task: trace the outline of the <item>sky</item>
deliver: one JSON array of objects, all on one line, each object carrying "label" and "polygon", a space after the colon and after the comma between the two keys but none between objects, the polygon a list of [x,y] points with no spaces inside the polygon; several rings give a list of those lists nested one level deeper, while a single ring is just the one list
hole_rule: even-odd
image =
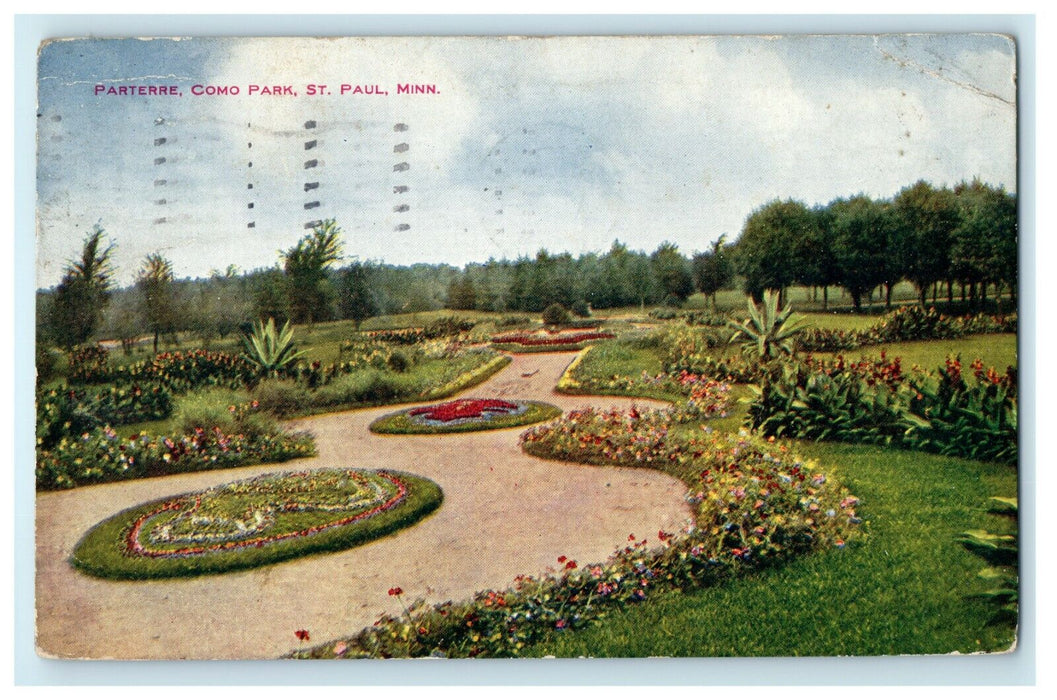
[{"label": "sky", "polygon": [[[919,179],[947,186],[976,177],[1016,192],[1016,47],[1005,36],[965,35],[717,37],[76,40],[49,43],[39,52],[37,287],[53,287],[95,224],[107,230],[119,284],[130,284],[146,256],[157,251],[172,261],[177,277],[200,277],[235,264],[241,271],[270,266],[319,219],[334,218],[342,228],[346,260],[464,264],[550,252],[605,252],[617,238],[636,250],[651,251],[668,240],[687,255],[707,249],[722,234],[735,239],[753,210],[774,199],[797,199],[811,205],[858,193],[887,198]],[[107,95],[108,88],[173,86],[179,95]],[[239,95],[195,95],[196,86],[238,86]],[[287,86],[298,95],[248,94],[251,86]],[[437,93],[398,95],[398,84],[434,85]],[[389,94],[339,94],[341,84]],[[307,95],[307,85],[326,85],[329,94]]]}]

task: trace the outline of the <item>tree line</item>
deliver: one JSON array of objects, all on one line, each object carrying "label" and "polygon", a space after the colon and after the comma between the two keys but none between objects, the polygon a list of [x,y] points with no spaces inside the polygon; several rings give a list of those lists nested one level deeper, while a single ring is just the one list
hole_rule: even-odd
[{"label": "tree line", "polygon": [[794,200],[774,200],[751,213],[730,255],[735,270],[744,278],[744,289],[758,300],[765,289],[782,290],[793,284],[815,287],[841,286],[848,291],[858,311],[862,298],[878,288],[884,288],[886,305],[890,307],[892,286],[903,280],[913,283],[923,306],[930,290],[935,297],[944,291],[949,302],[953,302],[955,282],[973,307],[986,303],[989,286],[994,288],[996,296],[1008,289],[1015,303],[1017,279],[1017,195],[976,180],[951,187],[936,188],[924,180],[904,188],[889,200],[875,200],[861,194],[813,207]]},{"label": "tree line", "polygon": [[206,342],[242,331],[257,319],[310,323],[347,319],[358,325],[372,316],[442,309],[537,313],[555,303],[585,316],[593,309],[664,304],[678,306],[697,290],[714,301],[716,293],[737,283],[758,300],[765,289],[782,290],[794,284],[823,288],[824,304],[830,286],[844,287],[857,309],[872,290],[883,287],[890,303],[892,286],[905,279],[916,285],[922,302],[943,283],[951,300],[955,281],[974,303],[986,300],[988,286],[1015,294],[1017,271],[1016,196],[975,180],[948,190],[920,180],[886,201],[858,195],[811,207],[794,200],[774,200],[751,213],[733,244],[723,235],[706,250],[688,257],[667,241],[651,253],[636,251],[616,240],[606,253],[552,253],[542,248],[535,256],[471,263],[460,269],[446,264],[395,265],[355,260],[342,265],[344,245],[338,223],[327,219],[290,248],[279,252],[277,265],[242,273],[233,266],[202,279],[176,279],[172,264],[158,253],[145,257],[130,287],[117,288],[106,233],[98,226],[85,237],[81,259],[70,263],[56,288],[38,293],[38,336],[54,345],[71,348],[95,338],[121,339],[127,345],[147,334],[157,348],[160,337],[190,331]]}]

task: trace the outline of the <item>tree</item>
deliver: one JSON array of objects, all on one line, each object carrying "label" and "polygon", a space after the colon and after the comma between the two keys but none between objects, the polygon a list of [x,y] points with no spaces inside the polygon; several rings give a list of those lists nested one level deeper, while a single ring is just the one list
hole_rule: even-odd
[{"label": "tree", "polygon": [[729,246],[725,245],[726,234],[722,234],[712,245],[711,250],[696,254],[692,260],[693,275],[695,287],[711,300],[713,309],[716,310],[716,293],[730,284],[734,276],[733,262],[729,253]]},{"label": "tree", "polygon": [[477,306],[477,295],[475,286],[468,272],[459,277],[453,278],[449,284],[447,294],[447,308],[457,310],[474,310]]},{"label": "tree", "polygon": [[832,251],[835,262],[836,276],[835,282],[846,289],[851,296],[855,310],[860,312],[862,296],[880,285],[890,281],[887,266],[893,221],[883,205],[875,202],[865,195],[858,195],[849,199],[837,199],[828,206],[826,219],[832,232]]},{"label": "tree", "polygon": [[113,244],[104,245],[103,238],[105,231],[97,224],[86,238],[83,245],[81,259],[69,263],[62,279],[56,288],[50,310],[48,327],[53,340],[64,348],[70,349],[88,340],[101,320],[103,310],[109,299],[113,270],[111,262]]},{"label": "tree", "polygon": [[369,269],[363,263],[355,262],[341,271],[338,303],[341,317],[353,320],[355,328],[358,330],[363,321],[378,314],[379,308],[370,284]]},{"label": "tree", "polygon": [[141,294],[141,312],[148,329],[153,335],[153,352],[158,352],[160,334],[174,332],[177,314],[172,263],[156,252],[147,256],[137,278],[136,285]]},{"label": "tree", "polygon": [[328,219],[315,227],[312,233],[301,239],[296,245],[281,253],[287,284],[287,299],[291,320],[296,323],[310,323],[328,318],[333,296],[327,277],[327,269],[341,257],[342,246],[339,237],[341,230],[333,219]]},{"label": "tree", "polygon": [[774,200],[753,212],[748,218],[736,245],[736,271],[745,277],[745,291],[759,301],[765,289],[782,290],[800,277],[794,265],[794,242],[818,224],[810,209],[800,202]]},{"label": "tree", "polygon": [[680,302],[685,301],[694,290],[694,286],[689,264],[686,259],[679,251],[677,246],[665,240],[650,257],[651,266],[654,274],[666,298],[673,297]]},{"label": "tree", "polygon": [[951,252],[952,277],[975,290],[978,283],[983,288],[978,300],[976,293],[970,294],[973,301],[986,299],[986,284],[1006,285],[1015,290],[1016,280],[1017,240],[1016,199],[1001,188],[996,188],[975,180],[971,184],[961,183],[954,190],[960,213],[960,221],[953,233]]},{"label": "tree", "polygon": [[949,278],[951,271],[951,250],[954,230],[959,226],[959,213],[954,195],[947,188],[937,189],[923,179],[899,192],[892,201],[901,230],[897,237],[901,243],[898,253],[905,276],[918,288],[920,303],[924,306],[930,285]]}]

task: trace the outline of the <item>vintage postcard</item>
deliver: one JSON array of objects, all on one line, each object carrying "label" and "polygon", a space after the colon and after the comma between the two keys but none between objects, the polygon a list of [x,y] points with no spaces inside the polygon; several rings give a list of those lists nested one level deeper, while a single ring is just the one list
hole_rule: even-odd
[{"label": "vintage postcard", "polygon": [[1018,643],[1018,319],[1017,44],[1002,34],[768,36],[53,39],[39,47],[37,152],[35,605],[37,654],[63,659],[871,656],[1010,652]]}]

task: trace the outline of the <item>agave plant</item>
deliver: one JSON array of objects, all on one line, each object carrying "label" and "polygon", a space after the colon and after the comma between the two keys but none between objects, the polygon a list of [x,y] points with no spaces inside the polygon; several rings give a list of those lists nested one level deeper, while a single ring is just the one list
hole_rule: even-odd
[{"label": "agave plant", "polygon": [[736,330],[730,340],[732,341],[744,336],[747,340],[743,345],[743,350],[754,354],[762,360],[768,360],[783,354],[792,354],[795,337],[804,329],[805,321],[794,314],[791,307],[779,308],[778,295],[769,289],[764,295],[763,303],[758,307],[750,298],[747,302],[749,318],[742,322],[728,322],[728,326]]},{"label": "agave plant", "polygon": [[288,366],[304,353],[295,349],[293,342],[293,331],[290,327],[289,321],[285,323],[281,331],[277,331],[274,319],[270,317],[266,323],[259,321],[254,322],[253,333],[243,338],[246,351],[242,356],[259,369],[261,375],[276,376],[280,370]]}]

